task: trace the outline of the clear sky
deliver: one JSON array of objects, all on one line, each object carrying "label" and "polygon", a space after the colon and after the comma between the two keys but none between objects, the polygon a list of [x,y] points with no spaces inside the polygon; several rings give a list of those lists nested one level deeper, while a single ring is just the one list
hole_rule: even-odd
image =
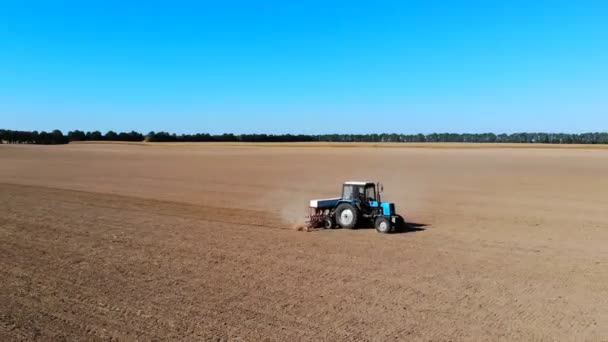
[{"label": "clear sky", "polygon": [[0,1],[0,128],[31,130],[133,130],[140,131],[265,133],[468,132],[505,132],[530,131],[575,132],[608,130],[608,1],[289,1],[28,1]]}]

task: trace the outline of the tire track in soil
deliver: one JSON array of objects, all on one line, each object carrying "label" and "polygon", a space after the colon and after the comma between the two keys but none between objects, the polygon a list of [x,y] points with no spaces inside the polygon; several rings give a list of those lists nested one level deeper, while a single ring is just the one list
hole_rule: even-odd
[{"label": "tire track in soil", "polygon": [[[152,212],[156,215],[161,215],[180,218],[200,219],[208,222],[232,224],[255,227],[282,229],[290,229],[289,224],[280,218],[280,213],[273,213],[256,210],[213,207],[188,203],[145,198],[141,198],[121,195],[96,193],[74,190],[69,190],[47,187],[24,185],[19,185],[7,183],[0,183],[0,187],[5,188],[9,191],[19,191],[21,196],[25,193],[33,194],[41,200],[56,201],[60,198],[60,202],[100,208],[130,211],[136,213],[148,213]],[[94,201],[88,200],[92,196],[96,197]]]}]

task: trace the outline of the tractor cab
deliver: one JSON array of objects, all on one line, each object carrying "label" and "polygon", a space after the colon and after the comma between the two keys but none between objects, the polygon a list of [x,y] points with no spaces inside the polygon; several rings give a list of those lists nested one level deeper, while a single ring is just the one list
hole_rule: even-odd
[{"label": "tractor cab", "polygon": [[347,201],[358,202],[362,204],[370,204],[370,202],[378,202],[379,200],[377,196],[377,189],[376,184],[368,182],[345,182],[343,186],[342,195],[342,200]]},{"label": "tractor cab", "polygon": [[340,202],[347,202],[357,207],[363,216],[368,217],[374,217],[380,215],[390,216],[394,214],[394,204],[386,202],[382,202],[380,194],[383,190],[383,186],[379,183],[365,182],[358,182],[351,181],[343,183],[342,197]]}]

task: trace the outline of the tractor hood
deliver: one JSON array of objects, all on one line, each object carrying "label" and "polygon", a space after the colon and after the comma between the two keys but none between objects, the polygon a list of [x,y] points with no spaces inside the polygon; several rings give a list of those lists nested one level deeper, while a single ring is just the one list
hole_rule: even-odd
[{"label": "tractor hood", "polygon": [[381,202],[380,205],[382,207],[383,213],[386,216],[390,216],[395,214],[395,208],[394,203],[388,202]]},{"label": "tractor hood", "polygon": [[370,201],[369,204],[372,207],[381,207],[383,215],[388,216],[394,215],[395,213],[395,208],[394,203],[388,202],[384,202]]}]

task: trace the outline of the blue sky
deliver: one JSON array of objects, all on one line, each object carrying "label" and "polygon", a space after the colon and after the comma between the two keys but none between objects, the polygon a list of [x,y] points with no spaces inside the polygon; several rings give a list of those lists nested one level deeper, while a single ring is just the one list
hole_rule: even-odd
[{"label": "blue sky", "polygon": [[144,1],[0,1],[0,128],[31,130],[132,130],[141,131],[266,133],[467,132],[503,132],[532,131],[573,132],[608,131],[608,1],[437,1],[259,1],[167,2]]}]

